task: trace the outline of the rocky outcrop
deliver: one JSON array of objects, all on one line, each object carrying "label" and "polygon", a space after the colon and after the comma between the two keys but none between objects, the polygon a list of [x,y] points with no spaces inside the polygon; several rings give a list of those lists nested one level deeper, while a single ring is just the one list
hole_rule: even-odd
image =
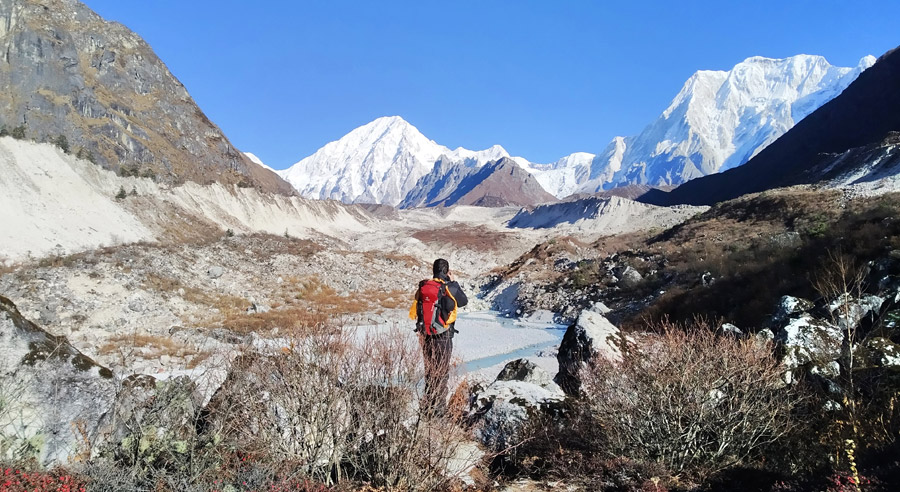
[{"label": "rocky outcrop", "polygon": [[101,418],[112,405],[116,394],[116,385],[111,371],[99,365],[72,346],[64,337],[52,335],[23,317],[13,303],[0,295],[0,399],[3,403],[0,407],[0,458],[13,459],[35,458],[42,464],[65,463],[75,459],[89,457],[92,444],[98,436]]},{"label": "rocky outcrop", "polygon": [[256,187],[262,190],[289,194],[293,192],[289,184],[272,172],[254,163],[232,145],[219,128],[206,117],[182,85],[141,38],[121,24],[106,21],[77,0],[0,0],[0,126],[9,130],[23,125],[26,138],[41,141],[55,141],[63,135],[71,152],[90,159],[107,168],[150,177],[169,183],[192,181],[203,184],[214,182]]},{"label": "rocky outcrop", "polygon": [[576,322],[569,327],[563,337],[557,357],[559,364],[559,371],[554,380],[568,395],[579,395],[581,384],[580,371],[598,357],[603,357],[613,360],[621,359],[621,352],[624,339],[619,330],[602,315],[595,312],[586,310],[581,313]]},{"label": "rocky outcrop", "polygon": [[477,385],[470,391],[469,406],[467,412],[468,418],[475,424],[475,435],[483,444],[496,450],[503,450],[510,444],[521,442],[524,433],[542,417],[553,417],[561,412],[565,395],[545,371],[531,362],[524,359],[518,359],[508,363],[493,382],[485,386]]}]

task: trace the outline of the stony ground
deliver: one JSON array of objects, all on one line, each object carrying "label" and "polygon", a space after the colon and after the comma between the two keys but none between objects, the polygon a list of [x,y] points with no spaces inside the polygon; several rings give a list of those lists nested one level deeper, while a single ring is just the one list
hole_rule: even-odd
[{"label": "stony ground", "polygon": [[51,257],[0,276],[0,290],[17,304],[25,316],[36,321],[52,333],[67,336],[78,349],[115,370],[127,366],[136,372],[153,372],[199,364],[211,352],[225,344],[246,342],[248,337],[276,335],[299,323],[312,323],[344,314],[343,323],[369,324],[381,320],[386,311],[406,308],[411,288],[426,272],[428,265],[410,256],[325,249],[319,244],[306,240],[267,235],[225,237],[203,244],[171,245],[134,244],[63,257]]}]

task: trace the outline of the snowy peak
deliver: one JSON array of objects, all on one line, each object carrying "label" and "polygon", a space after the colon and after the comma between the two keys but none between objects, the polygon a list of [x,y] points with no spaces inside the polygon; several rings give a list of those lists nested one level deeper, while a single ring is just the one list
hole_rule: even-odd
[{"label": "snowy peak", "polygon": [[414,126],[397,115],[379,118],[350,132],[339,140],[328,143],[314,154],[302,160],[280,174],[294,186],[302,196],[320,199],[335,199],[350,203],[373,203],[398,205],[421,177],[430,172],[437,161],[443,157],[447,160],[461,162],[468,166],[480,167],[487,162],[510,156],[499,144],[482,151],[472,151],[461,147],[451,150],[427,138]]},{"label": "snowy peak", "polygon": [[[685,83],[677,95],[659,117],[635,137],[616,137],[592,163],[587,177],[579,167],[583,164],[573,164],[569,173],[578,181],[575,192],[589,193],[629,184],[676,185],[695,178],[726,170],[743,164],[790,129],[799,121],[838,95],[863,71],[874,63],[874,57],[866,56],[854,67],[834,67],[822,56],[798,55],[789,58],[777,59],[756,56],[745,59],[728,71],[696,71]],[[573,192],[570,180],[552,180],[538,174],[537,178],[557,197]],[[563,174],[559,167],[546,173]]]}]

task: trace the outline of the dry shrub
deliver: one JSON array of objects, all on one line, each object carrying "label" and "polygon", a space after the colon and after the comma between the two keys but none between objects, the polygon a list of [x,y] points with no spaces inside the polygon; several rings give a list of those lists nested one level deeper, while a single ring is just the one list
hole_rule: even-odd
[{"label": "dry shrub", "polygon": [[255,354],[239,357],[231,374],[209,406],[211,431],[228,451],[246,456],[258,466],[272,471],[292,469],[296,476],[329,483],[346,481],[362,482],[392,490],[444,490],[456,481],[459,475],[480,458],[472,447],[467,453],[468,436],[449,418],[427,419],[417,411],[424,370],[420,350],[405,338],[393,334],[355,338],[348,331],[321,326],[298,333],[280,353],[272,355]]},{"label": "dry shrub", "polygon": [[156,335],[142,334],[123,334],[110,337],[107,342],[98,348],[98,353],[102,355],[108,355],[129,350],[139,350],[142,352],[141,357],[148,359],[159,357],[163,355],[168,355],[174,357],[183,357],[194,354],[198,352],[193,348],[185,345],[176,341],[169,337]]},{"label": "dry shrub", "polygon": [[783,370],[773,357],[769,346],[754,341],[717,337],[709,323],[698,321],[686,328],[665,324],[660,327],[660,334],[648,337],[642,351],[629,352],[619,364],[599,359],[593,368],[586,372],[584,386],[588,416],[595,428],[603,428],[602,445],[613,456],[623,456],[642,462],[656,462],[677,473],[686,473],[701,479],[721,470],[741,465],[751,466],[763,450],[783,437],[792,427],[791,412],[798,400],[795,391],[782,382]]},{"label": "dry shrub", "polygon": [[311,240],[264,233],[254,233],[250,234],[245,234],[242,241],[232,243],[235,249],[240,249],[242,253],[248,243],[254,246],[250,250],[254,260],[263,261],[270,259],[274,255],[282,254],[306,258],[310,257],[324,249],[321,245]]},{"label": "dry shrub", "polygon": [[222,312],[227,312],[246,309],[248,302],[241,297],[213,292],[208,292],[198,288],[185,285],[180,280],[170,277],[163,276],[153,273],[147,273],[143,282],[143,288],[157,291],[167,295],[172,295],[182,289],[183,293],[179,295],[187,301],[198,305],[218,309]]},{"label": "dry shrub", "polygon": [[389,309],[408,308],[411,304],[414,298],[412,293],[408,290],[400,290],[394,289],[381,294],[381,297],[376,300],[382,308]]},{"label": "dry shrub", "polygon": [[254,333],[262,335],[277,333],[291,333],[295,330],[304,326],[314,326],[321,325],[327,322],[329,318],[328,314],[316,309],[309,309],[302,307],[287,307],[258,313],[248,313],[244,310],[234,309],[227,311],[222,325],[233,332],[245,334]]}]

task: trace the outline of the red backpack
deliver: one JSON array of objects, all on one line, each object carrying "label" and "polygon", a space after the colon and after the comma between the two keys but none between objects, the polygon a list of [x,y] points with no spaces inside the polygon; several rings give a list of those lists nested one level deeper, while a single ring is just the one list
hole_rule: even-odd
[{"label": "red backpack", "polygon": [[[451,324],[455,322],[457,315],[457,303],[444,282],[439,279],[431,279],[420,282],[416,297],[409,313],[410,318],[416,320],[416,331],[421,331],[426,335],[439,335],[449,330]],[[448,303],[444,299],[451,298],[453,307],[448,312],[446,308]]]}]

